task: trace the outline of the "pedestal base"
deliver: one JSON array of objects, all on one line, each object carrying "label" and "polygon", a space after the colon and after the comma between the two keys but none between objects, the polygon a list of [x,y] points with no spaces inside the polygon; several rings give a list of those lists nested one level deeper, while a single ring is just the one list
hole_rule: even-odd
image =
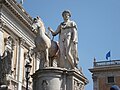
[{"label": "pedestal base", "polygon": [[61,68],[49,67],[48,68],[40,69],[35,72],[32,76],[33,80],[33,90],[84,90],[84,86],[88,83],[88,81],[84,76],[79,70],[69,70]]}]

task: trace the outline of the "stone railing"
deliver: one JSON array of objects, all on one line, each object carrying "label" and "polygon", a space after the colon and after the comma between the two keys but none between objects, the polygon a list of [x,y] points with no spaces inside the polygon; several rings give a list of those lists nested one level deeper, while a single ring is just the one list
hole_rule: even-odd
[{"label": "stone railing", "polygon": [[106,66],[115,65],[120,65],[120,60],[112,60],[108,61],[104,61],[94,62],[94,67]]}]

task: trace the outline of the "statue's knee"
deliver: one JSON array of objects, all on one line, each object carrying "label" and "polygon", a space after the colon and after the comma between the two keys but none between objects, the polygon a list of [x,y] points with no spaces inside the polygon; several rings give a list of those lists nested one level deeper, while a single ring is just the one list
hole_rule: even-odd
[{"label": "statue's knee", "polygon": [[70,52],[68,52],[67,55],[69,57],[71,57],[72,56]]},{"label": "statue's knee", "polygon": [[69,59],[71,58],[71,57],[70,53],[69,53],[65,56]]}]

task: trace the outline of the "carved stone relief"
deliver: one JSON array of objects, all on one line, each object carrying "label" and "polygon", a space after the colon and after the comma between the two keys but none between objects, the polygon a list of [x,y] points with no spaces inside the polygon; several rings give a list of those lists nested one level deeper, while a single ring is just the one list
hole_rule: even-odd
[{"label": "carved stone relief", "polygon": [[42,82],[42,86],[43,90],[47,90],[48,81],[47,80],[43,80]]},{"label": "carved stone relief", "polygon": [[84,84],[77,80],[74,80],[74,90],[84,90],[82,89],[84,85],[82,85]]},{"label": "carved stone relief", "polygon": [[8,74],[9,74],[13,73],[11,71],[11,66],[13,54],[14,45],[14,41],[10,35],[9,37],[4,39],[5,43],[5,50],[3,54],[0,59],[0,70],[1,68],[0,77],[0,83],[2,84],[6,84],[7,85],[9,80],[8,79]]},{"label": "carved stone relief", "polygon": [[31,56],[29,52],[30,51],[26,52],[24,56],[25,60],[26,65],[27,64],[30,64],[32,60]]}]

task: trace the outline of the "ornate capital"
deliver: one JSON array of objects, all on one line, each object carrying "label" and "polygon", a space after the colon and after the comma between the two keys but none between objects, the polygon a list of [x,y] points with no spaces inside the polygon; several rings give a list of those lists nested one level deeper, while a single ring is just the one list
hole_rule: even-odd
[{"label": "ornate capital", "polygon": [[47,90],[48,81],[47,80],[43,80],[42,82],[42,86],[43,90]]},{"label": "ornate capital", "polygon": [[25,41],[21,36],[19,40],[20,42],[20,46],[24,46],[26,41]]}]

